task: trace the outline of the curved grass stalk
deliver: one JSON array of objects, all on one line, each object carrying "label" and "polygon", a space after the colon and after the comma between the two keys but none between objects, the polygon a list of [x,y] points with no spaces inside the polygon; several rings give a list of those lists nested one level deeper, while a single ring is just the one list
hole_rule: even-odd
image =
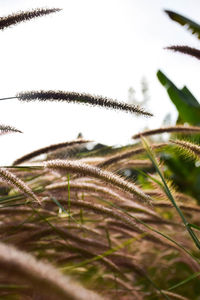
[{"label": "curved grass stalk", "polygon": [[70,147],[83,144],[90,142],[91,141],[79,139],[77,140],[66,142],[50,145],[46,147],[41,148],[36,150],[21,157],[14,161],[13,166],[14,164],[14,166],[22,163],[33,158],[42,154],[44,154],[55,151],[59,149],[66,148],[66,147]]},{"label": "curved grass stalk", "polygon": [[[26,223],[20,224],[16,222],[10,222],[8,223],[2,224],[0,227],[0,232],[1,234],[5,232],[11,231],[14,228],[22,230],[25,232],[25,236],[20,240],[22,240],[27,237],[26,243],[28,240],[38,239],[44,236],[49,233],[50,235],[54,229],[50,227],[46,227],[42,225],[40,226],[36,225],[33,223]],[[102,238],[102,234],[98,231],[87,226],[82,224],[69,224],[71,225],[67,225],[67,230],[71,230],[82,231],[96,237]],[[58,229],[62,229],[66,231],[64,227],[62,226],[57,226]],[[55,216],[58,216],[51,212],[48,216],[48,217],[52,215]],[[40,210],[43,214],[44,216],[44,212]],[[67,234],[66,232],[66,236],[67,238]],[[23,215],[23,210],[22,213]]]},{"label": "curved grass stalk", "polygon": [[[88,260],[85,261],[80,263],[81,265],[85,265],[92,261],[100,260],[104,258],[108,258],[109,256],[109,260],[113,262],[116,266],[121,265],[126,261],[126,264],[130,259],[131,261],[133,260],[136,262],[132,263],[132,270],[138,275],[144,275],[145,272],[143,268],[135,261],[135,257],[126,253],[126,257],[125,258],[124,253],[125,249],[122,248],[124,248],[128,245],[132,244],[133,241],[135,241],[139,240],[145,236],[146,235],[145,233],[141,233],[140,235],[135,236],[127,241],[123,242],[124,243],[118,242],[118,244],[113,247],[111,247],[104,252],[102,256],[102,254],[96,254],[91,256],[93,256],[92,260],[88,261]],[[72,267],[68,267],[73,269],[74,267],[73,265]],[[123,249],[123,250],[121,253],[120,250]],[[91,251],[91,253],[89,252],[91,255],[92,253]],[[127,281],[131,281],[130,279]],[[96,253],[98,252],[96,251],[95,251]],[[124,277],[126,277],[125,274]]]},{"label": "curved grass stalk", "polygon": [[[187,204],[178,203],[178,204],[180,208],[180,209],[184,210],[188,212],[192,211],[195,212],[200,212],[200,206],[191,205]],[[163,201],[159,201],[154,204],[155,207],[171,208],[174,206],[171,203]]]},{"label": "curved grass stalk", "polygon": [[[148,232],[148,238],[151,239],[157,243],[160,243],[168,247],[173,247],[178,250],[182,252],[190,261],[194,266],[196,271],[200,270],[199,269],[199,260],[194,256],[186,249],[184,247],[167,235],[154,228],[121,208],[117,205],[105,200],[103,201],[110,205],[118,210],[119,210],[120,215],[118,215],[118,212],[111,210],[106,207],[104,207],[86,202],[87,201],[75,200],[77,201],[71,200],[71,204],[78,207],[87,209],[93,211],[96,213],[108,215],[108,216],[117,220],[121,220],[124,225],[130,226],[129,229],[131,228],[140,232],[144,232],[144,228],[147,228]],[[141,224],[145,227],[142,227],[138,224]],[[158,237],[159,235],[161,238],[160,240]]]},{"label": "curved grass stalk", "polygon": [[93,177],[99,179],[120,189],[124,191],[126,191],[134,195],[139,199],[145,202],[149,203],[152,201],[151,197],[150,197],[144,193],[141,189],[131,182],[128,181],[112,173],[93,166],[81,163],[79,161],[61,160],[54,160],[50,161],[44,162],[44,167],[51,169],[59,169],[63,170],[68,173],[74,173]]},{"label": "curved grass stalk", "polygon": [[[153,233],[150,232],[151,228],[151,227],[142,221],[128,213],[124,213],[115,209],[111,209],[102,205],[92,203],[84,200],[85,201],[79,200],[71,200],[71,205],[75,207],[79,207],[84,208],[95,213],[96,214],[107,216],[114,220],[119,221],[119,219],[124,226],[128,226],[129,230],[131,229],[137,232],[146,234],[145,235],[145,239],[149,239],[155,243],[158,243],[166,247],[171,247],[177,249],[179,248],[170,243],[166,241],[162,240],[158,238],[156,230],[155,229]],[[140,224],[144,225],[148,229],[147,230],[142,226]]]},{"label": "curved grass stalk", "polygon": [[98,106],[111,109],[124,111],[125,112],[140,114],[148,116],[152,116],[152,114],[136,106],[117,101],[112,99],[100,96],[96,96],[89,94],[84,93],[68,92],[58,91],[54,91],[48,90],[50,91],[38,91],[22,92],[17,94],[16,96],[20,101],[24,101],[28,102],[37,100],[42,101],[50,101],[67,102],[71,103],[84,104],[94,106]]},{"label": "curved grass stalk", "polygon": [[[56,226],[55,227],[57,232],[59,232],[60,236],[67,240],[72,240],[76,241],[79,245],[81,244],[85,245],[98,249],[107,249],[108,247],[105,243],[101,242],[98,240],[90,238],[86,238],[86,237],[83,238],[74,233],[70,232],[67,227],[67,229]],[[20,241],[21,244],[25,244],[32,241],[40,239],[44,237],[46,238],[55,231],[53,228],[47,227],[43,227],[45,228],[35,230],[34,232],[30,232],[23,237],[23,235]]]},{"label": "curved grass stalk", "polygon": [[[124,237],[125,236],[133,238],[142,233],[142,232],[143,231],[138,228],[137,227],[133,229],[129,224],[121,223],[123,222],[111,219],[108,219],[107,221],[107,225],[110,230],[115,231],[118,233],[122,233],[120,234]],[[150,235],[145,232],[146,234],[143,238],[144,240],[149,241],[157,245],[163,246],[166,247],[174,247],[171,245],[169,246],[169,244],[162,241],[158,239],[159,238],[153,235]]]},{"label": "curved grass stalk", "polygon": [[[166,198],[166,196],[162,190],[156,188],[154,189],[146,189],[144,190],[146,194],[147,194],[152,197],[157,198]],[[154,204],[156,203],[155,201]]]},{"label": "curved grass stalk", "polygon": [[142,136],[142,141],[150,159],[155,167],[161,179],[163,184],[163,188],[166,194],[176,210],[180,217],[185,227],[194,243],[199,250],[200,248],[200,242],[198,238],[190,226],[181,210],[177,204],[166,182],[157,162],[156,157],[155,157],[146,140]]},{"label": "curved grass stalk", "polygon": [[26,195],[32,199],[40,204],[40,200],[39,199],[32,191],[29,187],[28,185],[27,185],[20,179],[9,171],[3,168],[0,168],[0,179],[1,179],[5,182],[13,186]]},{"label": "curved grass stalk", "polygon": [[193,143],[187,141],[177,140],[170,140],[170,142],[174,144],[180,148],[180,149],[188,151],[190,154],[194,154],[192,155],[196,157],[194,158],[199,158],[200,156],[200,146]]},{"label": "curved grass stalk", "polygon": [[133,168],[134,169],[140,168],[145,169],[150,168],[152,167],[152,163],[148,160],[142,159],[130,159],[128,160],[124,160],[119,162],[115,162],[117,163],[108,169],[113,170],[118,170],[116,171],[127,169]]},{"label": "curved grass stalk", "polygon": [[[102,260],[104,264],[110,268],[113,271],[117,272],[123,276],[123,277],[127,279],[125,275],[121,272],[117,265],[115,264],[107,258],[105,256]],[[32,207],[33,211],[35,211],[41,219],[45,221],[61,238],[65,238],[60,230],[56,230],[58,229],[53,225],[52,225],[47,218],[45,218],[37,211]],[[93,252],[87,248],[84,247],[84,245],[83,243],[80,247],[79,244],[78,242],[78,246],[76,243],[75,250],[78,250],[78,253],[82,253],[87,254],[94,256],[97,254],[93,251]],[[72,243],[72,241],[68,241],[67,244],[64,241],[64,246],[68,248],[69,246],[70,248],[70,243]],[[74,250],[74,247],[73,248]]]},{"label": "curved grass stalk", "polygon": [[170,296],[170,300],[172,297],[172,299],[183,300],[190,300],[190,299],[183,296],[179,294],[174,293],[166,290],[162,290],[162,293],[165,295]]},{"label": "curved grass stalk", "polygon": [[[137,147],[139,148],[134,148],[123,152],[121,153],[116,154],[107,158],[102,162],[97,165],[98,167],[102,168],[108,167],[108,166],[117,162],[123,159],[125,159],[135,155],[139,155],[145,153],[145,149],[142,147]],[[159,144],[155,144],[151,146],[155,149],[157,149],[158,147],[158,149],[169,145],[166,143],[161,143]]]},{"label": "curved grass stalk", "polygon": [[[123,203],[130,203],[130,204],[132,208],[143,212],[155,218],[161,219],[160,218],[157,213],[148,207],[146,207],[134,201],[134,203],[131,198],[126,198],[120,195],[111,189],[110,189],[106,187],[91,183],[85,183],[83,182],[79,183],[71,181],[70,184],[70,190],[81,191],[87,191],[89,192],[101,194],[105,196],[119,201]],[[54,190],[58,192],[60,191],[58,190],[63,190],[67,191],[67,183],[65,182],[60,182],[46,186],[46,189],[51,191]]]},{"label": "curved grass stalk", "polygon": [[[96,250],[92,250],[88,247],[80,246],[78,244],[74,244],[70,241],[69,243],[68,241],[67,247],[70,248],[73,252],[75,251],[84,255],[84,257],[87,256],[91,257],[92,255],[92,258],[97,256],[98,255]],[[112,260],[105,256],[106,257],[101,257],[100,262],[107,267],[112,271],[119,273],[126,281],[129,281],[128,277],[123,273],[120,269]],[[69,266],[70,267],[61,267],[61,270],[66,271],[64,270],[68,271],[74,268],[78,267],[79,266],[77,265],[73,267]]]},{"label": "curved grass stalk", "polygon": [[86,289],[78,284],[74,282],[68,277],[63,275],[57,270],[49,264],[38,261],[32,256],[24,252],[18,250],[11,246],[0,243],[0,272],[3,275],[7,274],[9,277],[27,284],[36,291],[41,294],[45,296],[49,299],[60,299],[67,300],[65,299],[78,300],[85,300],[87,299],[102,300],[102,297],[93,292]]},{"label": "curved grass stalk", "polygon": [[[164,233],[158,230],[147,224],[138,218],[131,214],[125,210],[124,210],[115,204],[112,203],[104,200],[104,202],[108,203],[110,205],[118,210],[130,219],[138,224],[141,224],[151,232],[153,232],[153,234],[152,236],[150,232],[150,238],[157,238],[157,241],[163,243],[163,246],[166,242],[167,241],[160,240],[155,236],[155,234],[161,237],[172,243],[174,248],[175,248],[184,254],[189,259],[196,269],[198,272],[199,268],[200,260],[196,257],[180,244],[171,238],[171,237]],[[188,222],[188,227],[192,227],[195,225],[193,224],[189,224]],[[170,245],[172,244],[168,243],[168,246],[172,246]],[[144,231],[143,229],[139,229],[139,226],[138,228],[139,230],[143,230]],[[127,224],[129,227],[128,221]],[[126,223],[125,221],[124,224]]]},{"label": "curved grass stalk", "polygon": [[94,164],[95,165],[103,161],[105,159],[102,157],[87,157],[83,158],[80,158],[80,161],[84,163],[90,164]]},{"label": "curved grass stalk", "polygon": [[[124,255],[123,253],[118,253],[118,251],[124,248],[129,245],[130,245],[135,241],[141,238],[142,235],[143,237],[144,235],[144,233],[140,236],[136,236],[138,237],[131,238],[122,243],[121,243],[115,247],[112,248],[107,250],[103,253],[101,254],[95,255],[95,257],[88,259],[82,262],[77,265],[71,267],[70,269],[73,269],[77,267],[81,267],[86,265],[89,263],[97,261],[107,257],[108,256],[116,255],[116,258],[120,258],[123,260],[125,260]],[[144,275],[145,273],[144,271],[141,267],[136,264],[132,264],[133,268],[132,268],[136,273],[140,275]]]},{"label": "curved grass stalk", "polygon": [[120,220],[126,224],[130,225],[132,229],[133,228],[137,228],[138,230],[142,230],[138,224],[132,219],[128,216],[126,216],[122,213],[112,209],[99,204],[95,204],[84,200],[85,201],[79,200],[72,200],[71,198],[71,204],[73,205],[71,206],[84,208],[95,213],[95,214],[99,214],[105,216],[116,219],[116,220]]},{"label": "curved grass stalk", "polygon": [[12,26],[10,25],[15,25],[22,22],[30,20],[34,18],[39,17],[53,13],[60,11],[62,9],[55,8],[49,9],[40,8],[29,11],[23,11],[10,15],[3,17],[0,18],[0,30],[2,30],[6,28]]},{"label": "curved grass stalk", "polygon": [[22,215],[30,214],[32,213],[30,209],[27,207],[23,207],[19,208],[17,207],[16,209],[16,206],[14,210],[12,205],[11,207],[1,207],[0,211],[0,215],[9,215],[9,214],[13,216],[19,216],[17,215],[21,216],[19,215],[23,216]]},{"label": "curved grass stalk", "polygon": [[142,136],[146,136],[158,134],[165,133],[182,133],[180,134],[186,133],[184,134],[192,133],[196,133],[200,132],[200,127],[194,126],[186,126],[178,125],[176,126],[163,127],[151,130],[147,130],[134,135],[134,136],[131,137],[134,139],[140,138]]},{"label": "curved grass stalk", "polygon": [[[128,240],[124,242],[120,245],[114,248],[110,249],[105,252],[94,257],[90,259],[88,259],[82,262],[76,266],[75,267],[81,267],[86,265],[89,263],[97,261],[108,256],[109,255],[111,255],[120,249],[131,244],[145,235],[145,233],[142,233],[141,236],[135,237]],[[138,273],[147,279],[160,294],[165,298],[169,300],[169,299],[166,294],[163,293],[162,290],[160,290],[147,274],[138,266],[132,262],[128,262],[128,263],[124,261],[124,256],[122,256],[123,258],[122,264],[125,265],[131,266],[131,270],[132,269],[137,273]],[[74,267],[74,266],[72,267],[73,269]]]},{"label": "curved grass stalk", "polygon": [[[182,227],[182,224],[171,221],[164,219],[161,218],[161,217],[153,215],[154,218],[152,218],[152,215],[150,219],[149,215],[151,214],[146,214],[146,216],[142,210],[141,209],[142,215],[138,214],[139,217],[140,215],[140,219],[144,220],[146,223],[161,224],[173,225],[174,226]],[[123,204],[118,204],[119,207],[124,210],[128,211],[130,213],[134,212],[134,216],[137,216],[137,213],[135,213],[136,208],[131,204],[125,204],[121,203]]]},{"label": "curved grass stalk", "polygon": [[[199,261],[194,257],[183,247],[175,241],[168,236],[157,230],[145,223],[141,220],[136,218],[137,219],[139,223],[143,224],[143,225],[154,233],[156,233],[166,239],[167,239],[167,241],[160,239],[156,235],[152,234],[150,235],[148,234],[144,236],[144,240],[146,240],[158,245],[165,246],[163,247],[175,249],[179,251],[182,253],[188,264],[195,272],[200,270],[199,269]],[[127,224],[117,220],[116,221],[112,219],[107,219],[107,224],[108,228],[117,232],[119,232],[124,236],[134,237],[135,235],[134,231],[139,234],[143,231],[141,231],[136,228],[135,229]],[[168,242],[168,241],[172,242],[172,244]]]},{"label": "curved grass stalk", "polygon": [[139,293],[137,290],[137,289],[134,288],[129,284],[120,279],[121,278],[113,277],[113,276],[109,274],[106,274],[102,277],[106,279],[111,280],[116,284],[116,283],[121,286],[124,290],[124,292],[129,292],[133,295],[135,300],[143,300],[143,298]]}]

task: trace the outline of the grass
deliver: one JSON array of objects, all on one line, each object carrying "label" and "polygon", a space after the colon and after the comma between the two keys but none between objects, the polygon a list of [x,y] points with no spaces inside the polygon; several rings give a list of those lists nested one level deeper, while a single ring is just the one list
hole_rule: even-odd
[{"label": "grass", "polygon": [[[199,144],[190,142],[192,137],[198,138],[199,126],[192,126],[179,125],[140,132],[132,138],[139,138],[138,143],[117,148],[95,145],[89,151],[87,147],[88,140],[78,139],[44,147],[16,159],[13,165],[0,168],[0,287],[0,298],[13,300],[18,299],[92,299],[97,300],[106,299],[139,300],[180,299],[184,300],[199,299],[200,252],[199,189]],[[152,116],[152,114],[138,107],[99,96],[58,91],[35,91],[18,93],[16,97],[23,101],[61,101],[72,102],[97,106],[119,110],[131,113]],[[30,19],[59,11],[59,9],[39,9],[32,11],[19,13],[0,18],[0,30]],[[183,25],[188,23],[198,32],[198,24],[168,10],[168,16]],[[173,134],[167,142],[156,143],[143,137],[158,134],[165,132]],[[190,54],[200,54],[195,49],[171,47],[172,50]],[[14,127],[1,125],[1,133],[21,132]],[[182,160],[175,148],[185,153],[187,160]],[[197,182],[195,192],[192,182]],[[76,149],[67,157],[70,149]]]},{"label": "grass", "polygon": [[[127,299],[132,299],[133,295],[137,299],[188,299],[195,298],[195,290],[199,282],[199,250],[195,247],[199,242],[198,204],[187,205],[180,200],[175,200],[163,176],[164,165],[158,166],[155,155],[145,141],[143,146],[139,144],[140,149],[144,147],[137,155],[140,160],[151,159],[151,167],[143,165],[135,180],[116,175],[118,168],[130,161],[129,170],[134,170],[135,166],[131,167],[132,158],[129,156],[117,161],[117,169],[114,169],[116,162],[113,163],[113,171],[107,171],[109,165],[102,168],[96,167],[100,162],[94,159],[83,164],[81,159],[76,158],[85,151],[84,160],[93,153],[93,149],[88,151],[81,148],[71,159],[48,161],[48,151],[46,159],[31,161],[31,168],[28,168],[29,159],[24,165],[3,168],[4,172],[10,172],[30,189],[40,201],[41,205],[23,191],[3,183],[0,188],[1,194],[0,202],[1,206],[0,212],[1,220],[0,234],[2,243],[12,245],[23,251],[27,252],[38,260],[45,260],[75,281],[79,281],[86,289],[98,291],[97,296],[110,299],[115,298],[120,299],[125,295]],[[0,284],[20,285],[17,290],[18,297],[31,295],[34,287],[29,283],[23,290],[24,279],[8,278],[4,272],[5,279]],[[156,197],[151,196],[151,202],[142,201],[134,191],[120,186],[118,180],[128,185],[136,187],[146,195],[151,191],[155,193],[160,189]],[[182,223],[178,219],[181,209],[185,204],[187,208],[187,221]],[[0,295],[9,295],[10,299],[16,299],[12,297],[13,289],[0,288]],[[163,202],[163,192],[167,192],[168,201]],[[123,150],[118,149],[114,156],[120,155]],[[107,156],[102,155],[102,162],[108,160]],[[145,181],[139,183],[139,173]],[[106,173],[117,180],[107,179]],[[177,271],[181,264],[182,273]],[[169,148],[174,146],[167,142]],[[39,295],[45,292],[38,290]],[[56,155],[56,149],[51,151]],[[64,172],[59,172],[60,166]],[[190,282],[191,288],[186,288]],[[148,193],[145,192],[148,185]],[[128,285],[128,289],[123,288]],[[163,174],[161,178],[157,177]]]}]

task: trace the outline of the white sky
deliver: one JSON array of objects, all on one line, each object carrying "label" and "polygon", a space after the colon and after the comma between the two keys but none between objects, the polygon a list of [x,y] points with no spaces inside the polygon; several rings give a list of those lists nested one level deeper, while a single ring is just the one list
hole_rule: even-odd
[{"label": "white sky", "polygon": [[40,147],[59,142],[75,139],[78,133],[82,132],[85,138],[112,145],[130,142],[130,136],[147,126],[153,128],[159,126],[167,113],[171,111],[173,120],[176,120],[176,112],[167,95],[165,90],[158,81],[156,75],[157,70],[161,69],[179,88],[186,84],[196,97],[200,94],[200,88],[198,76],[199,66],[198,61],[193,58],[163,50],[165,46],[177,44],[186,44],[199,48],[199,41],[186,30],[172,21],[163,13],[163,9],[171,9],[199,22],[200,0],[194,0],[65,0],[0,0],[0,11],[2,16],[22,10],[40,7],[53,7],[64,8],[61,12],[20,24],[0,32],[1,45],[0,50],[0,98],[14,95],[21,91],[45,89],[86,92],[109,97],[127,102],[129,86],[137,90],[139,95],[141,78],[145,76],[149,85],[150,100],[147,109],[154,113],[154,117],[148,119],[120,112],[114,112],[103,109],[85,107],[81,105],[54,103],[21,103],[16,100],[0,102],[0,123],[11,125],[16,127],[24,132],[24,134],[11,134],[1,137],[0,156],[0,165],[11,164],[15,158]]}]

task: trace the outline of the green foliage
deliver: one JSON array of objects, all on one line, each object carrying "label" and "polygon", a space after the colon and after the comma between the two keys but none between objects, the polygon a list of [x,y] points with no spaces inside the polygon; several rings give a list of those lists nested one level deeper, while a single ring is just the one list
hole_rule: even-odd
[{"label": "green foliage", "polygon": [[[176,149],[172,149],[162,153],[160,156],[161,161],[165,164],[166,168],[166,173],[169,179],[173,181],[180,191],[197,199],[197,200],[200,199],[200,166],[197,167],[194,160],[190,159],[184,155],[179,151],[174,150]],[[190,174],[190,176],[187,175]]]},{"label": "green foliage", "polygon": [[178,23],[183,26],[185,26],[185,24],[188,28],[192,33],[192,34],[196,34],[199,39],[200,39],[200,25],[193,21],[179,14],[169,10],[165,10],[165,11],[170,18],[174,21]]},{"label": "green foliage", "polygon": [[[167,167],[166,172],[167,175],[182,192],[193,196],[200,201],[200,175],[198,161],[197,162],[197,166],[194,159],[192,159],[192,155],[182,151],[176,151],[174,148],[173,151],[169,149],[161,154],[161,158]],[[170,98],[173,103],[176,107],[179,115],[178,114],[177,124],[181,124],[188,123],[192,125],[200,126],[200,105],[198,101],[186,86],[179,90],[174,83],[160,70],[157,72],[157,76],[161,84],[165,87]],[[182,25],[185,26],[200,38],[200,25],[181,15],[171,11],[165,11],[172,20],[177,22]],[[183,53],[193,55],[193,51],[199,52],[199,50],[191,48],[187,46],[172,46],[167,48],[179,51]],[[191,142],[200,142],[200,136],[196,135]],[[189,139],[190,142],[192,136],[188,135],[183,138],[185,139]],[[182,135],[179,137],[183,139]]]},{"label": "green foliage", "polygon": [[186,122],[192,125],[200,125],[200,105],[198,101],[192,94],[188,89],[187,87],[183,87],[183,89],[178,89],[175,85],[163,72],[159,70],[157,73],[157,76],[161,84],[165,87],[170,98],[176,107],[178,111],[179,114],[178,123],[184,123]]}]

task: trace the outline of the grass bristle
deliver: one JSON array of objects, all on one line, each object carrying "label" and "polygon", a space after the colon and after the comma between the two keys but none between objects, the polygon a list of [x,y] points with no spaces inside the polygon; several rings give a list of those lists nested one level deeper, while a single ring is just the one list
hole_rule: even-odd
[{"label": "grass bristle", "polygon": [[88,140],[77,139],[77,140],[66,142],[55,144],[42,148],[36,150],[23,156],[19,158],[13,162],[13,165],[18,165],[27,161],[33,158],[42,154],[46,154],[57,150],[60,149],[68,147],[72,147],[74,146],[81,145],[85,144],[89,142]]},{"label": "grass bristle", "polygon": [[40,201],[39,199],[32,191],[28,186],[27,184],[26,184],[19,178],[6,169],[4,168],[0,168],[0,179],[9,184],[10,184],[16,188],[20,191],[24,193],[29,197],[35,201],[39,203],[40,203]]},{"label": "grass bristle", "polygon": [[[142,147],[135,147],[134,145],[133,149],[131,149],[124,151],[120,151],[120,153],[118,153],[110,157],[104,159],[104,161],[100,162],[97,166],[101,168],[106,168],[110,165],[117,163],[118,161],[132,157],[136,155],[139,155],[145,153],[145,149]],[[166,144],[168,143],[158,143],[160,144],[155,144],[151,146],[155,149],[157,149],[162,148],[168,145]]]},{"label": "grass bristle", "polygon": [[200,145],[195,144],[187,141],[179,140],[170,140],[170,142],[177,146],[181,150],[185,151],[185,152],[187,156],[191,156],[198,159],[200,158]]},{"label": "grass bristle", "polygon": [[149,203],[153,200],[141,190],[135,184],[124,179],[112,173],[93,166],[82,163],[78,161],[62,160],[51,160],[53,161],[48,161],[44,163],[44,167],[52,169],[60,169],[66,172],[67,173],[74,173],[93,177],[102,180],[108,184],[110,184],[121,189],[129,192],[136,196],[140,199]]},{"label": "grass bristle", "polygon": [[16,128],[12,126],[0,124],[0,135],[4,135],[5,134],[14,132],[17,133],[22,133],[22,131],[21,131]]},{"label": "grass bristle", "polygon": [[187,46],[180,46],[176,45],[178,46],[170,46],[165,48],[165,49],[172,50],[176,52],[183,53],[181,54],[186,54],[194,57],[198,59],[200,59],[200,50],[198,49]]},{"label": "grass bristle", "polygon": [[7,275],[10,279],[17,280],[17,282],[28,284],[28,287],[35,291],[36,294],[41,295],[50,299],[72,299],[83,300],[90,299],[99,300],[104,299],[93,292],[92,292],[84,288],[78,284],[73,281],[68,277],[63,275],[51,265],[38,261],[32,256],[24,252],[18,250],[10,245],[6,245],[0,242],[0,263],[1,269],[0,273],[4,276]]}]

